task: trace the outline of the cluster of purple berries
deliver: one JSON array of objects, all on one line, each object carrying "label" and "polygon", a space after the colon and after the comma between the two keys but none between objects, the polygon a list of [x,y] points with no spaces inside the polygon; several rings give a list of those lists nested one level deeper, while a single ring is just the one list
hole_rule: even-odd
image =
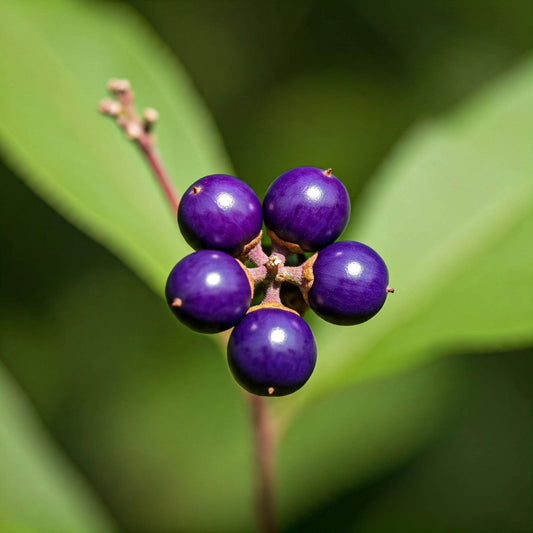
[{"label": "cluster of purple berries", "polygon": [[[245,183],[230,175],[211,175],[197,180],[185,193],[178,208],[178,223],[184,238],[197,251],[185,257],[172,269],[166,284],[166,301],[178,319],[195,331],[213,334],[234,327],[228,342],[227,355],[230,369],[238,383],[251,393],[266,396],[281,396],[297,391],[309,378],[316,363],[316,345],[310,328],[300,316],[308,306],[324,319],[335,324],[352,325],[366,321],[381,309],[389,292],[387,268],[383,260],[374,250],[359,242],[347,241],[334,243],[346,226],[350,213],[350,201],[344,185],[328,170],[311,167],[300,167],[285,172],[273,182],[267,192],[262,206],[254,191]],[[263,220],[272,243],[268,256],[261,244]],[[255,291],[261,302],[250,308]]]}]

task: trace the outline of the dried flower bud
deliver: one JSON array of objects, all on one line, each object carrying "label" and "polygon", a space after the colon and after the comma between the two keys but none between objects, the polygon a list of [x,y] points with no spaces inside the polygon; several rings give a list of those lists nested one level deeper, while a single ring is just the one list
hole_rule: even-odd
[{"label": "dried flower bud", "polygon": [[131,90],[131,85],[128,79],[118,79],[114,78],[108,81],[107,87],[110,91],[116,94],[123,93]]},{"label": "dried flower bud", "polygon": [[149,123],[153,123],[157,121],[159,117],[159,115],[158,111],[152,108],[146,108],[144,111],[143,116],[145,121]]},{"label": "dried flower bud", "polygon": [[125,127],[125,132],[127,137],[133,140],[139,139],[142,135],[143,131],[142,127],[136,122],[128,122]]},{"label": "dried flower bud", "polygon": [[118,116],[122,110],[122,107],[120,103],[114,100],[109,99],[105,99],[100,102],[98,109],[101,113],[112,116]]}]

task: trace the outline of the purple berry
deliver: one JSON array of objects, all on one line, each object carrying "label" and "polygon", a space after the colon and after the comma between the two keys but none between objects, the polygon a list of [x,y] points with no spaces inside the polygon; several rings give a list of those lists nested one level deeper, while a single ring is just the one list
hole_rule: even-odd
[{"label": "purple berry", "polygon": [[260,234],[262,223],[262,215],[260,202],[253,190],[245,183],[234,177],[222,174],[204,176],[187,189],[180,202],[178,213],[178,223],[185,240],[195,249],[211,249],[220,250],[234,256],[239,256],[244,246],[256,238]]},{"label": "purple berry", "polygon": [[377,313],[384,304],[388,290],[388,271],[383,259],[371,248],[359,242],[343,241],[330,245],[319,252],[317,258],[312,266],[314,280],[308,294],[310,307],[321,317],[331,323],[342,325],[353,325],[366,321]]},{"label": "purple berry", "polygon": [[251,393],[263,396],[283,396],[298,390],[309,378],[314,368],[316,360],[316,346],[311,330],[304,320],[295,313],[281,308],[261,307],[248,313],[234,329],[228,344],[228,360],[231,371],[238,383]]},{"label": "purple berry", "polygon": [[267,191],[263,204],[263,211],[266,226],[284,241],[299,245],[304,251],[314,251],[322,249],[336,240],[345,228],[350,214],[350,199],[344,186],[330,171],[312,167],[298,167],[284,173],[273,182]]},{"label": "purple berry", "polygon": [[204,333],[215,333],[231,328],[244,316],[249,307],[252,295],[252,287],[243,266],[234,258],[220,251],[202,250],[193,253],[182,259],[172,270],[168,278],[166,286],[166,297],[168,305],[177,318],[193,330]]}]

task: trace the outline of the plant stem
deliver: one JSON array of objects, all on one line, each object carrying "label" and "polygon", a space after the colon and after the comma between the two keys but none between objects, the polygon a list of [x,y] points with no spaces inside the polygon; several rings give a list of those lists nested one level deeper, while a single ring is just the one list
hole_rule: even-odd
[{"label": "plant stem", "polygon": [[279,282],[287,282],[292,283],[299,286],[302,285],[303,279],[303,268],[301,264],[300,266],[290,267],[284,266],[280,267],[276,279]]},{"label": "plant stem", "polygon": [[249,400],[251,409],[255,446],[257,476],[256,489],[256,508],[258,524],[260,533],[272,533],[276,532],[274,501],[274,473],[275,437],[266,398],[249,394]]},{"label": "plant stem", "polygon": [[170,178],[164,168],[161,160],[155,148],[151,134],[145,133],[137,140],[137,144],[145,156],[147,161],[172,208],[175,215],[179,206],[180,198],[175,189]]},{"label": "plant stem", "polygon": [[253,268],[249,268],[247,269],[249,274],[252,278],[254,282],[256,285],[264,281],[266,278],[268,272],[265,266],[264,265],[262,266]]},{"label": "plant stem", "polygon": [[267,285],[264,299],[263,300],[264,303],[274,303],[281,304],[280,293],[280,283],[271,280]]},{"label": "plant stem", "polygon": [[[151,108],[144,111],[144,121],[139,118],[133,105],[134,97],[129,81],[112,79],[107,86],[116,100],[105,99],[100,103],[99,110],[114,119],[117,124],[140,149],[157,180],[175,215],[179,205],[180,198],[155,148],[154,138],[151,132],[154,123],[157,119],[157,112]],[[263,533],[272,533],[276,532],[274,513],[274,463],[275,439],[274,428],[265,398],[248,394],[251,411],[251,419],[253,428],[257,475],[256,502],[259,531]],[[268,259],[259,242],[250,253],[249,258],[258,268],[252,269],[258,278],[264,278],[268,270],[264,265]],[[279,297],[279,287],[271,282],[273,292]]]},{"label": "plant stem", "polygon": [[134,94],[128,80],[113,79],[108,82],[108,89],[116,99],[105,99],[100,102],[99,109],[102,113],[112,117],[117,124],[125,133],[128,138],[135,142],[144,155],[150,167],[173,210],[174,216],[179,206],[180,197],[163,165],[162,161],[155,148],[155,140],[151,132],[158,117],[158,112],[151,108],[145,109],[143,115],[143,119],[139,118],[134,105]]},{"label": "plant stem", "polygon": [[258,267],[262,266],[268,261],[269,257],[264,252],[260,241],[248,254],[247,258],[251,261]]}]

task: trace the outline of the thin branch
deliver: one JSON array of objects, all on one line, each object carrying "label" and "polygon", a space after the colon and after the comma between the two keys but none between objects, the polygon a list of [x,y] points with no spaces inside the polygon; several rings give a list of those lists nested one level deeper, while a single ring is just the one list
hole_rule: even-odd
[{"label": "thin branch", "polygon": [[108,82],[108,88],[115,99],[105,99],[100,102],[99,107],[100,112],[111,117],[130,139],[139,147],[143,154],[175,214],[179,205],[179,196],[169,176],[155,147],[155,139],[152,133],[153,127],[158,118],[158,112],[151,108],[144,109],[143,119],[139,118],[134,106],[134,94],[128,80],[113,79]]},{"label": "thin branch", "polygon": [[145,134],[137,140],[137,144],[144,154],[166,197],[173,209],[174,213],[178,210],[180,198],[163,166],[160,158],[155,148],[152,135]]},{"label": "thin branch", "polygon": [[274,492],[274,473],[275,469],[274,460],[276,442],[274,428],[268,408],[266,398],[249,394],[249,399],[252,415],[258,481],[256,485],[256,508],[260,533],[275,533],[276,529],[275,519]]}]

